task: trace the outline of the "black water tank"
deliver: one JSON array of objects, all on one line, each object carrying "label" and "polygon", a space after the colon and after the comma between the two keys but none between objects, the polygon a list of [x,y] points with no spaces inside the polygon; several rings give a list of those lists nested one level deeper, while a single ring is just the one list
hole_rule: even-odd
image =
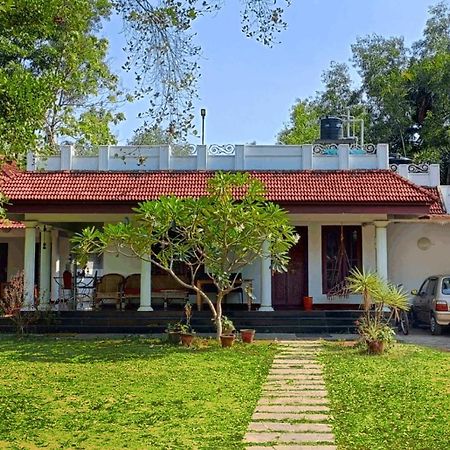
[{"label": "black water tank", "polygon": [[343,138],[343,124],[342,119],[335,117],[331,117],[327,116],[320,119],[320,140],[339,140]]}]

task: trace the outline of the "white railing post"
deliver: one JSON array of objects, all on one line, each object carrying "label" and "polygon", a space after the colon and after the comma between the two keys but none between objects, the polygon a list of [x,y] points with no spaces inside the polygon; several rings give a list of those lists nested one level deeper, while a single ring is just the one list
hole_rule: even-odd
[{"label": "white railing post", "polygon": [[61,170],[71,170],[72,168],[72,160],[74,151],[74,147],[69,145],[64,145],[60,147],[61,161]]},{"label": "white railing post", "polygon": [[207,148],[206,145],[198,145],[197,148],[197,170],[207,170],[208,160]]},{"label": "white railing post", "polygon": [[169,170],[170,168],[171,156],[171,150],[170,146],[160,146],[159,149],[159,169],[162,170]]},{"label": "white railing post", "polygon": [[107,171],[109,166],[109,146],[101,146],[99,147],[98,160],[98,170],[103,171]]},{"label": "white railing post", "polygon": [[313,168],[313,146],[312,144],[308,144],[306,145],[302,145],[301,149],[302,153],[302,170],[312,170]]},{"label": "white railing post", "polygon": [[339,170],[348,170],[349,168],[349,145],[347,144],[339,144],[338,147]]},{"label": "white railing post", "polygon": [[236,145],[235,148],[234,165],[234,169],[237,170],[245,170],[245,146],[243,145]]},{"label": "white railing post", "polygon": [[376,149],[377,165],[378,169],[388,169],[389,167],[389,145],[387,144],[378,144]]}]

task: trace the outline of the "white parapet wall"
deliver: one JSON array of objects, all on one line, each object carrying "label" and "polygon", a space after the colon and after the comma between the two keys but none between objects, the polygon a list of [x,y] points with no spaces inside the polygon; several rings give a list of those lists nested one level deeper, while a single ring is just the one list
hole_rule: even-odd
[{"label": "white parapet wall", "polygon": [[195,145],[160,146],[101,146],[95,156],[80,156],[73,146],[61,146],[59,155],[43,157],[28,153],[27,170],[32,171],[143,171],[168,170],[340,170],[363,169],[389,169],[388,145],[382,144],[359,147],[355,145],[323,145],[319,144],[296,146],[274,145]]}]

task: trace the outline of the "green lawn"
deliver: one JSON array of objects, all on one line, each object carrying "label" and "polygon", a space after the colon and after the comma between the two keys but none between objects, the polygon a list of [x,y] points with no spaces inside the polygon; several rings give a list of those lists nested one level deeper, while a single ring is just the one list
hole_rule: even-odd
[{"label": "green lawn", "polygon": [[231,349],[222,349],[213,341],[194,349],[175,347],[144,339],[128,340],[79,340],[67,338],[30,338],[19,340],[12,338],[0,338],[0,448],[147,449],[242,449],[241,440],[259,396],[260,389],[277,347],[272,344],[236,345]]},{"label": "green lawn", "polygon": [[450,450],[450,353],[421,347],[397,344],[388,354],[381,356],[368,356],[356,348],[350,348],[334,343],[325,344],[325,352],[321,357],[325,365],[326,380],[332,405],[333,423],[339,450],[355,450],[359,449],[376,450]]}]

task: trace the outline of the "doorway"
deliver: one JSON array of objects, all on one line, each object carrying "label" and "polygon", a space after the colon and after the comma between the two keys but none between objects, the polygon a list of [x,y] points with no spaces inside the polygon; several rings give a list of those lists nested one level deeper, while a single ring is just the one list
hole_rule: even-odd
[{"label": "doorway", "polygon": [[308,227],[296,227],[296,231],[300,236],[298,243],[292,247],[289,252],[290,259],[287,272],[281,273],[277,273],[272,276],[272,304],[275,310],[290,309],[303,309],[303,297],[308,295]]}]

